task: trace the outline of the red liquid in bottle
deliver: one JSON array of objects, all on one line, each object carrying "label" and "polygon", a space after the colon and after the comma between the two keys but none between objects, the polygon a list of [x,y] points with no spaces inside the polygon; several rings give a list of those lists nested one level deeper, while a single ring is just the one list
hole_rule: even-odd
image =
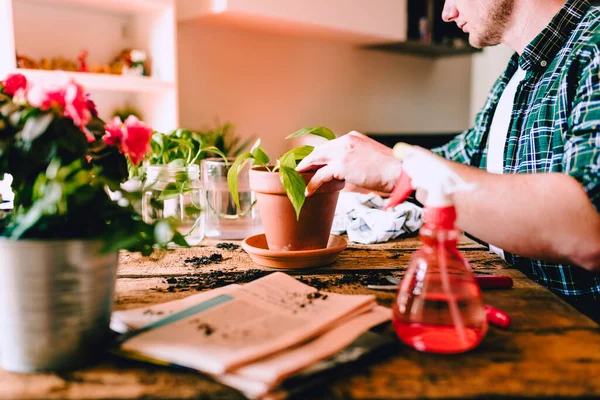
[{"label": "red liquid in bottle", "polygon": [[461,353],[472,349],[478,345],[485,335],[487,328],[486,315],[480,289],[474,278],[466,261],[455,247],[459,232],[452,230],[433,230],[423,227],[420,232],[424,245],[412,258],[405,276],[400,285],[393,308],[393,324],[397,334],[403,342],[419,351],[439,353]]}]

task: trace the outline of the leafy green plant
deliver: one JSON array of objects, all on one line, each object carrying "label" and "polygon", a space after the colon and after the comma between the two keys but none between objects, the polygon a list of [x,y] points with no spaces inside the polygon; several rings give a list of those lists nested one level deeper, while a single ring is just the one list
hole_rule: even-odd
[{"label": "leafy green plant", "polygon": [[219,149],[224,154],[229,157],[237,157],[256,139],[253,137],[247,138],[246,140],[242,141],[240,136],[236,134],[234,125],[230,123],[226,123],[214,129],[208,131],[204,133],[208,138],[209,143]]},{"label": "leafy green plant", "polygon": [[[177,129],[165,134],[158,132],[154,132],[150,144],[151,150],[147,155],[144,162],[145,165],[156,166],[161,165],[176,168],[186,168],[197,163],[208,153],[214,153],[220,155],[227,163],[227,158],[221,150],[210,144],[207,136],[202,134],[185,129]],[[185,171],[180,171],[176,173],[174,181],[169,183],[157,200],[164,201],[187,193],[191,191],[189,177]],[[130,165],[130,175],[135,176],[139,175],[139,168],[135,168]],[[153,186],[156,182],[146,182],[145,188]]]},{"label": "leafy green plant", "polygon": [[141,120],[142,116],[140,112],[135,108],[129,105],[128,105],[123,106],[125,107],[119,108],[113,111],[113,117],[118,117],[123,121],[125,121],[128,117],[132,115]]},{"label": "leafy green plant", "polygon": [[[23,75],[15,74],[0,83],[0,179],[9,173],[12,177],[13,208],[2,212],[0,216],[0,235],[9,239],[77,239],[102,241],[105,252],[123,249],[150,254],[156,244],[164,246],[170,241],[187,247],[185,239],[177,232],[173,220],[161,220],[148,225],[131,205],[141,198],[141,193],[120,191],[120,184],[127,179],[127,159],[137,165],[148,148],[151,130],[135,117],[130,117],[123,125],[119,119],[107,124],[98,118],[94,105],[81,87],[72,81],[45,87],[29,83]],[[119,195],[112,199],[107,192],[107,188]]]},{"label": "leafy green plant", "polygon": [[226,159],[226,155],[218,148],[210,143],[210,138],[206,135],[185,129],[177,129],[167,133],[154,132],[152,136],[151,144],[151,150],[145,158],[145,164],[154,165],[169,165],[178,167],[182,167],[198,163],[206,153],[215,153]]},{"label": "leafy green plant", "polygon": [[[279,172],[281,182],[285,191],[295,210],[297,219],[299,218],[300,212],[305,201],[305,194],[306,184],[302,175],[295,170],[297,164],[313,151],[314,147],[309,145],[300,146],[290,150],[277,159],[275,165],[270,164],[271,160],[264,150],[260,145],[260,138],[255,144],[250,151],[240,154],[232,165],[228,173],[228,183],[231,194],[234,201],[239,208],[238,176],[246,164],[252,161],[252,166],[261,166],[271,172]],[[286,137],[286,139],[297,138],[310,134],[322,137],[328,140],[335,140],[335,135],[330,129],[320,126],[312,128],[304,128]]]}]

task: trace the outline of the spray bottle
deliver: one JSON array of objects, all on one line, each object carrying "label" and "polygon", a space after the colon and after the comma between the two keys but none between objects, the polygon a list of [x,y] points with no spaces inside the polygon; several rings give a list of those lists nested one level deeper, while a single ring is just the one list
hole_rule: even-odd
[{"label": "spray bottle", "polygon": [[424,246],[413,255],[403,279],[400,283],[393,307],[393,324],[397,334],[403,342],[419,351],[439,353],[461,353],[477,347],[487,331],[486,313],[480,289],[467,262],[457,248],[457,242],[461,235],[455,226],[456,214],[452,193],[472,190],[474,186],[465,182],[441,161],[426,151],[400,142],[394,149],[394,155],[403,161],[403,171],[389,200],[388,207],[399,204],[415,189],[427,190],[427,198],[425,202],[424,223],[419,233]]}]

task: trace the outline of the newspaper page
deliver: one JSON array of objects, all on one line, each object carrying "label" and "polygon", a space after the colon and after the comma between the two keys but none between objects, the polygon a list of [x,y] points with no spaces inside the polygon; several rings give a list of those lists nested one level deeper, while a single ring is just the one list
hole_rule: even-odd
[{"label": "newspaper page", "polygon": [[363,312],[376,306],[375,297],[371,295],[346,295],[321,292],[281,272],[276,272],[244,285],[233,288],[159,320],[129,334],[121,344],[121,350],[195,369],[211,374],[219,375],[303,342],[322,333],[352,313]]},{"label": "newspaper page", "polygon": [[312,340],[289,349],[284,350],[267,358],[261,359],[225,374],[212,377],[216,380],[226,385],[236,388],[250,398],[262,398],[275,389],[282,381],[296,373],[305,369],[310,366],[339,352],[348,346],[366,331],[373,327],[391,319],[391,310],[381,306],[377,306],[359,315],[352,315],[346,318],[326,332]]}]

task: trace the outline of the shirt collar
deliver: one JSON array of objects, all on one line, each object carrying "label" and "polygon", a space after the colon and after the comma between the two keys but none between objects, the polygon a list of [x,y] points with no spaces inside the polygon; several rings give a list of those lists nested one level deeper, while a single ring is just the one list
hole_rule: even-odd
[{"label": "shirt collar", "polygon": [[544,71],[565,43],[573,31],[582,19],[591,6],[588,0],[568,0],[561,10],[555,15],[549,24],[541,33],[536,36],[530,44],[526,46],[518,61],[520,67],[525,70]]}]

